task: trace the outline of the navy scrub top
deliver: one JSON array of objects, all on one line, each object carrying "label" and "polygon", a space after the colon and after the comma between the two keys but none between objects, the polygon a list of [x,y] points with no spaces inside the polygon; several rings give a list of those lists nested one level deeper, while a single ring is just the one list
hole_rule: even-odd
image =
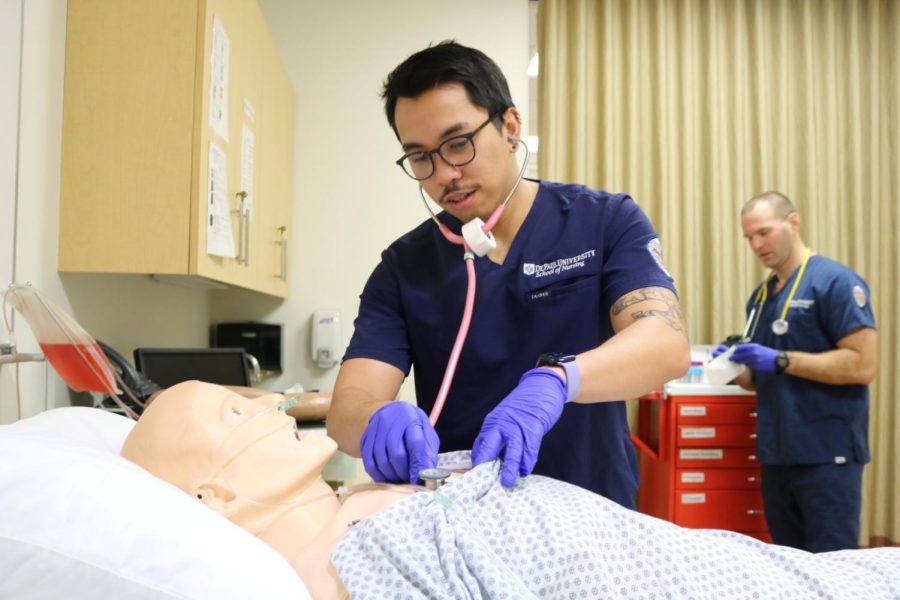
[{"label": "navy scrub top", "polygon": [[[437,428],[441,451],[470,450],[486,415],[517,385],[519,379],[545,351],[577,354],[596,347],[614,335],[608,314],[612,304],[626,293],[651,285],[674,290],[673,280],[663,266],[660,242],[646,216],[630,197],[573,185],[542,182],[532,207],[515,238],[502,266],[486,258],[474,259],[477,281],[472,323]],[[462,247],[448,242],[430,219],[390,245],[364,288],[351,342],[343,360],[368,357],[394,365],[407,374],[414,367],[417,405],[429,414],[436,398],[463,312],[467,283]],[[623,401],[591,404],[567,404],[558,422],[544,438],[534,472],[567,481],[603,495],[631,508],[639,479]],[[460,222],[445,212],[438,216],[453,232],[460,232]]]},{"label": "navy scrub top", "polygon": [[[868,424],[868,385],[833,385],[784,374],[754,372],[758,406],[757,435],[758,456],[762,464],[774,465],[866,463],[870,459],[867,436]],[[770,278],[768,294],[752,341],[775,349],[820,353],[835,349],[838,341],[860,327],[875,327],[868,286],[864,280],[846,266],[820,255],[810,257],[786,317],[790,329],[783,335],[775,335],[770,326],[780,316],[800,268],[795,271],[778,293],[774,293],[775,277]],[[748,315],[760,286],[758,286],[747,305]]]}]

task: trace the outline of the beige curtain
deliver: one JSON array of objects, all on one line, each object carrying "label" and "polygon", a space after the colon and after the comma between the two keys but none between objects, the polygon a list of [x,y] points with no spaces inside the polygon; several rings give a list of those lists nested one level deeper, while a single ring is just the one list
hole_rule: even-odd
[{"label": "beige curtain", "polygon": [[863,543],[900,542],[900,498],[895,491],[900,471],[898,395],[900,391],[900,293],[900,245],[898,209],[900,202],[900,0],[540,0],[538,21],[540,177],[632,193],[660,232],[669,270],[674,274],[693,343],[715,343],[743,328],[745,299],[764,273],[741,235],[738,212],[742,203],[761,191],[779,190],[793,200],[801,213],[803,239],[816,251],[849,265],[870,283],[880,339],[880,369],[872,390],[870,438],[874,462],[865,470]]}]

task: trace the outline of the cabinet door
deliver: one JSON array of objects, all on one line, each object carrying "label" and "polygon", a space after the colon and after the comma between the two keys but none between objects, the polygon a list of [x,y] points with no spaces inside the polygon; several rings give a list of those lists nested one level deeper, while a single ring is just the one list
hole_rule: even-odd
[{"label": "cabinet door", "polygon": [[286,297],[289,292],[289,254],[290,250],[293,150],[293,89],[268,31],[261,31],[261,50],[263,57],[263,74],[262,102],[257,114],[258,133],[257,154],[260,176],[255,203],[259,207],[254,216],[254,235],[256,240],[255,285],[257,289],[276,296]]},{"label": "cabinet door", "polygon": [[[262,77],[260,71],[261,57],[257,40],[261,17],[255,3],[245,0],[209,0],[201,3],[203,28],[202,38],[202,52],[198,52],[198,72],[203,73],[202,84],[196,91],[197,98],[195,162],[198,166],[192,220],[195,242],[191,247],[192,273],[227,283],[252,288],[254,282],[251,268],[253,229],[252,217],[242,216],[242,192],[250,192],[255,197],[255,190],[242,190],[242,159],[245,141],[244,130],[245,124],[253,131],[253,123],[244,106],[259,106]],[[228,206],[230,232],[226,231],[233,241],[235,257],[220,256],[209,253],[210,200],[209,196],[211,143],[225,155],[227,189],[224,195]],[[211,115],[211,88],[215,76],[226,77],[223,127],[213,127]],[[213,53],[223,45],[215,43],[222,35],[227,41],[227,51]],[[256,184],[258,173],[254,163],[251,180]]]},{"label": "cabinet door", "polygon": [[197,4],[183,0],[158,0],[143,2],[68,0],[60,190],[59,271],[188,274],[189,264],[191,198],[196,55],[197,49]]}]

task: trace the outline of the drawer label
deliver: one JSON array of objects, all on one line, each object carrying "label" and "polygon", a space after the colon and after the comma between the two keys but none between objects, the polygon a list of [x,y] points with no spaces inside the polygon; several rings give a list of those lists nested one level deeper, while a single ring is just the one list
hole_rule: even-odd
[{"label": "drawer label", "polygon": [[681,496],[681,504],[704,504],[706,501],[706,497],[705,493],[682,493]]},{"label": "drawer label", "polygon": [[681,475],[681,483],[705,483],[705,472],[683,472]]},{"label": "drawer label", "polygon": [[679,458],[686,460],[719,460],[723,459],[724,451],[721,449],[681,449],[679,452]]},{"label": "drawer label", "polygon": [[684,427],[681,431],[681,437],[684,439],[706,439],[715,438],[716,434],[716,430],[715,427]]},{"label": "drawer label", "polygon": [[706,406],[680,406],[680,416],[706,416],[707,412]]}]

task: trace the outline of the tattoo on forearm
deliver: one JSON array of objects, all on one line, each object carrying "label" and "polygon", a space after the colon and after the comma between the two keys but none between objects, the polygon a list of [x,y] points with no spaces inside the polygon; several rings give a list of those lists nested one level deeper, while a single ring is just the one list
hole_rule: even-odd
[{"label": "tattoo on forearm", "polygon": [[638,310],[632,313],[631,318],[636,321],[648,317],[658,317],[664,320],[672,329],[686,334],[686,330],[683,316],[677,303],[669,291],[661,288],[649,287],[634,291],[619,299],[612,307],[611,311],[614,317],[620,314],[626,309],[639,303],[650,301],[661,302],[666,305],[666,309],[652,309]]}]

